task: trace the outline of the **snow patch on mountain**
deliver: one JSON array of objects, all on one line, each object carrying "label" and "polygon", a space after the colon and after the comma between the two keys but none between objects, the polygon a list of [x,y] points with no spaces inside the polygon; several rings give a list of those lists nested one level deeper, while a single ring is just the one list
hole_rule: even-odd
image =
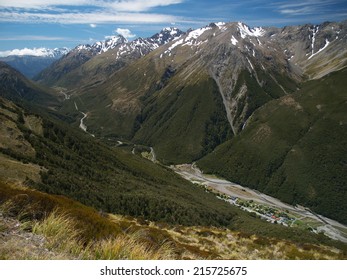
[{"label": "snow patch on mountain", "polygon": [[218,22],[214,24],[222,31],[220,32],[223,32],[227,30],[227,28],[225,25],[227,24],[224,22]]},{"label": "snow patch on mountain", "polygon": [[108,40],[99,42],[96,43],[99,48],[99,54],[103,53],[118,46],[120,44],[125,43],[128,41],[123,36],[119,35],[120,36],[109,36],[105,38]]},{"label": "snow patch on mountain", "polygon": [[162,38],[163,34],[162,33],[165,32],[169,32],[171,36],[174,36],[178,34],[179,33],[179,29],[170,27],[167,27],[163,29],[162,32],[161,34],[160,34]]},{"label": "snow patch on mountain", "polygon": [[123,43],[128,43],[127,39],[120,35],[116,36],[105,36],[106,40],[104,41],[100,41],[96,42],[92,45],[87,44],[85,45],[80,45],[75,48],[75,50],[80,51],[84,50],[93,52],[96,54],[100,54],[108,51],[115,48],[119,45]]},{"label": "snow patch on mountain", "polygon": [[238,41],[234,36],[233,37],[232,35],[231,42],[235,47],[237,45]]},{"label": "snow patch on mountain", "polygon": [[202,44],[207,42],[206,40],[204,41],[198,41],[198,38],[205,32],[212,29],[212,27],[208,27],[210,26],[190,31],[185,38],[181,38],[181,39],[175,41],[164,53],[164,54],[168,54],[171,55],[171,51],[180,45],[186,46],[198,46]]},{"label": "snow patch on mountain", "polygon": [[311,53],[313,54],[308,58],[308,60],[312,58],[312,57],[316,55],[322,51],[326,48],[327,48],[330,43],[327,38],[325,41],[325,45],[315,53]]},{"label": "snow patch on mountain", "polygon": [[213,29],[210,27],[205,27],[203,28],[197,29],[190,32],[189,33],[185,40],[185,42],[189,41],[193,39],[196,39],[202,35],[205,31]]},{"label": "snow patch on mountain", "polygon": [[158,48],[160,46],[168,43],[180,37],[180,36],[185,33],[183,32],[177,28],[171,27],[167,27],[163,29],[162,28],[161,32],[154,35],[150,38],[147,39],[149,43],[156,44]]},{"label": "snow patch on mountain", "polygon": [[246,57],[247,60],[252,69],[253,71],[254,69],[254,67],[250,61],[248,57]]},{"label": "snow patch on mountain", "polygon": [[108,51],[117,48],[116,60],[121,58],[121,57],[133,55],[138,56],[143,56],[156,49],[163,45],[168,43],[179,38],[184,32],[176,28],[171,27],[167,27],[163,29],[162,28],[161,32],[156,34],[149,38],[138,38],[134,40],[129,42],[127,39],[120,35],[116,36],[110,36],[104,37],[108,40],[97,42],[92,45],[81,45],[75,48],[76,51],[81,51],[85,50],[91,52],[95,55],[97,55]]},{"label": "snow patch on mountain", "polygon": [[263,28],[259,27],[256,27],[252,29],[250,28],[246,25],[241,22],[238,22],[238,28],[241,36],[244,40],[247,36],[256,37],[262,37],[265,33],[266,32]]}]

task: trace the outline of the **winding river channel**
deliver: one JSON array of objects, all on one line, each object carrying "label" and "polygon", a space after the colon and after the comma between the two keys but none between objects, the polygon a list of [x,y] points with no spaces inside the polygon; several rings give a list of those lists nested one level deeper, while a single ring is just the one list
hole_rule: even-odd
[{"label": "winding river channel", "polygon": [[206,186],[226,195],[240,198],[246,200],[252,200],[258,203],[288,211],[297,217],[298,220],[309,219],[314,221],[317,225],[317,231],[321,232],[333,239],[347,243],[347,226],[344,225],[336,221],[315,213],[309,209],[299,205],[295,206],[284,203],[277,199],[262,193],[256,190],[251,189],[214,176],[204,174],[194,163],[192,164],[186,164],[171,166],[173,170],[184,178],[194,183]]}]

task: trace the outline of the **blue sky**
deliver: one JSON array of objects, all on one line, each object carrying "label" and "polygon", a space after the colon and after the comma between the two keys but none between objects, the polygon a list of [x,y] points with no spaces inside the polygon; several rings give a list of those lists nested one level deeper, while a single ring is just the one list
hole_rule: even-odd
[{"label": "blue sky", "polygon": [[347,0],[307,0],[293,1],[249,0],[239,1],[215,0],[211,1],[203,0],[98,0],[0,0],[0,51],[22,48],[46,47],[50,48],[59,47],[73,47],[82,43],[92,43],[98,40],[104,40],[106,36],[122,34],[131,39],[138,37],[148,37],[168,26],[175,26],[185,31],[189,28],[196,28],[204,26],[212,22],[219,22],[242,21],[251,26],[280,26],[310,23],[316,24],[325,21],[341,21],[347,19]]}]

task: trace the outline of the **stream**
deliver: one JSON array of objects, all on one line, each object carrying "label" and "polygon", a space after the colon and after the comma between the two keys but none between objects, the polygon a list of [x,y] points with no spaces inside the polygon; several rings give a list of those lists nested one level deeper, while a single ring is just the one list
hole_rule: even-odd
[{"label": "stream", "polygon": [[262,193],[256,190],[251,189],[214,176],[205,174],[194,164],[185,164],[173,166],[170,166],[175,172],[191,182],[207,186],[221,193],[234,197],[238,197],[245,200],[252,200],[256,202],[281,209],[289,211],[301,217],[299,219],[309,218],[318,222],[321,224],[317,228],[318,232],[324,232],[324,234],[331,238],[342,242],[347,243],[347,239],[344,231],[347,232],[347,226],[344,225],[336,221],[315,213],[305,207],[299,205],[295,206],[287,204],[279,200],[278,199]]}]

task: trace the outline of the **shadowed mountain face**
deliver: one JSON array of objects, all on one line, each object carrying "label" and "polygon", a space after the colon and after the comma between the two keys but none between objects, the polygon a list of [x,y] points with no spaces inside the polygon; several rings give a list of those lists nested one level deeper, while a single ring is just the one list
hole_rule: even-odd
[{"label": "shadowed mountain face", "polygon": [[25,77],[19,72],[3,62],[0,62],[0,96],[4,97],[10,100],[20,101],[23,100],[30,102],[37,105],[44,105],[45,107],[49,107],[58,105],[58,101],[56,97],[47,89],[45,89],[29,80]]},{"label": "shadowed mountain face", "polygon": [[48,67],[54,62],[58,59],[57,58],[49,57],[26,56],[25,56],[10,56],[8,57],[0,58],[1,61],[5,62],[22,73],[22,74],[31,79],[43,70]]}]

